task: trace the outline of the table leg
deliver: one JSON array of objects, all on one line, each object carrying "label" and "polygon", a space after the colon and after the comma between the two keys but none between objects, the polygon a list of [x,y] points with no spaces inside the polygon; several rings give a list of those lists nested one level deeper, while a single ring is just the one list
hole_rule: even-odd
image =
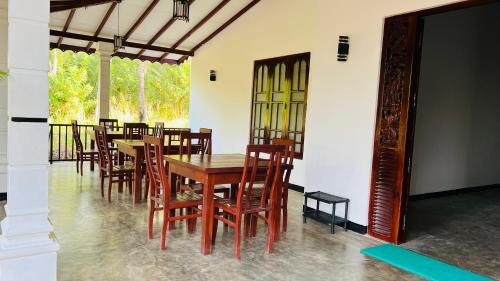
[{"label": "table leg", "polygon": [[136,203],[140,203],[142,199],[142,164],[144,160],[143,154],[141,150],[137,149],[139,150],[136,150],[136,156],[134,160],[134,176],[133,195],[134,199],[133,202]]},{"label": "table leg", "polygon": [[[90,170],[93,171],[94,171],[94,163],[95,161],[94,154],[92,153],[90,157]],[[92,139],[90,142],[90,148],[92,152],[94,152],[95,148],[95,143]]]},{"label": "table leg", "polygon": [[205,181],[203,191],[203,198],[202,221],[201,246],[201,253],[204,255],[210,255],[212,250],[212,244],[213,224],[214,216],[213,218],[214,208],[214,180],[212,176],[208,175]]},{"label": "table leg", "polygon": [[307,194],[303,197],[306,199],[304,199],[305,201],[303,207],[303,223],[306,223],[306,219],[307,205],[308,198]]},{"label": "table leg", "polygon": [[347,226],[348,210],[348,206],[349,202],[346,202],[345,205],[345,217],[344,226],[344,230],[347,231]]}]

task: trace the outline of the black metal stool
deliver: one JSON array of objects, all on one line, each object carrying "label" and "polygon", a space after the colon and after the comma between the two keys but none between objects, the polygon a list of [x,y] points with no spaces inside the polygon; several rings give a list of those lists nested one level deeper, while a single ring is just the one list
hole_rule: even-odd
[{"label": "black metal stool", "polygon": [[[314,218],[314,219],[328,223],[332,222],[331,223],[331,233],[334,234],[334,226],[336,222],[344,222],[344,230],[347,231],[347,223],[348,209],[349,199],[340,197],[319,191],[314,192],[306,192],[304,195],[305,200],[303,208],[303,223],[306,223],[306,217]],[[332,211],[331,220],[321,219],[319,213],[319,205],[321,201],[328,204],[332,204]],[[345,214],[344,218],[335,217],[336,205],[340,203],[345,203]],[[316,210],[308,210],[307,203],[308,199],[312,199],[316,200]],[[309,214],[315,214],[313,216]]]}]

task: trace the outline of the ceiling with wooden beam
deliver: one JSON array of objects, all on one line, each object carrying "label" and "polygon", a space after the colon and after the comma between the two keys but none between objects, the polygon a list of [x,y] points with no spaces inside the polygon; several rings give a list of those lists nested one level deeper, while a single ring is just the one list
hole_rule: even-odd
[{"label": "ceiling with wooden beam", "polygon": [[[120,36],[126,36],[125,49],[121,49],[115,55],[124,58],[137,58],[148,61],[173,64],[182,62],[190,56],[204,44],[211,40],[233,22],[261,0],[192,0],[189,23],[172,20],[173,0],[123,0],[119,5],[120,15]],[[115,2],[108,0],[51,0],[51,48],[58,48],[62,50],[81,51],[89,53],[95,52],[96,45],[92,44],[97,40],[112,42],[113,37],[118,31],[118,6]]]}]

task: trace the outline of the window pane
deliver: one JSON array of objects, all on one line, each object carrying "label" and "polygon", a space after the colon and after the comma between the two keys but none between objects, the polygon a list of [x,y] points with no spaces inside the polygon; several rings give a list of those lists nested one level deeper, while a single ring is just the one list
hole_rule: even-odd
[{"label": "window pane", "polygon": [[289,124],[289,129],[290,131],[294,131],[296,130],[296,126],[297,110],[297,104],[291,103],[293,104],[290,104]]},{"label": "window pane", "polygon": [[300,66],[299,62],[296,62],[294,65],[293,69],[292,84],[292,90],[298,90],[299,76],[299,66]]},{"label": "window pane", "polygon": [[299,89],[303,91],[305,90],[306,84],[306,80],[307,76],[306,74],[307,66],[305,61],[303,60],[301,61],[300,74],[300,82]]}]

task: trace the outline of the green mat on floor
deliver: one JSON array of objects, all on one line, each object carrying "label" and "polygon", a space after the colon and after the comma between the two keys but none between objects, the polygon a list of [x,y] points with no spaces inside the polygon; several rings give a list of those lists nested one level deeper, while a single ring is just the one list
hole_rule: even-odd
[{"label": "green mat on floor", "polygon": [[385,244],[377,246],[363,249],[362,248],[361,253],[390,264],[401,269],[415,274],[422,277],[430,280],[443,281],[491,281],[492,279],[477,274],[420,254],[391,244]]}]

